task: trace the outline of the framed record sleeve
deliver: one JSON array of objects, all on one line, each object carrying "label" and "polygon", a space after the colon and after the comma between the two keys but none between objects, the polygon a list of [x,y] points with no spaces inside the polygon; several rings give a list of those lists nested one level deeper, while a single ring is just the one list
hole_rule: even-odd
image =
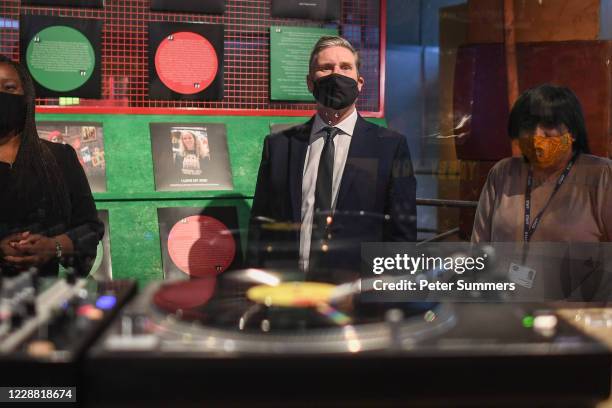
[{"label": "framed record sleeve", "polygon": [[56,143],[70,144],[77,153],[77,157],[85,172],[92,192],[107,192],[106,173],[106,168],[104,138],[102,123],[96,122],[71,122],[49,121],[42,121],[36,123],[38,133],[40,138]]},{"label": "framed record sleeve", "polygon": [[158,216],[164,276],[165,279],[175,279],[215,277],[227,270],[241,267],[243,259],[238,225],[238,212],[236,207],[230,206],[212,206],[204,208],[190,207],[168,208],[158,208]]},{"label": "framed record sleeve", "polygon": [[149,25],[149,98],[165,100],[180,100],[215,101],[222,100],[224,95],[223,79],[224,75],[223,63],[224,59],[224,25],[218,24],[162,23],[152,21]]},{"label": "framed record sleeve", "polygon": [[158,11],[166,11],[183,12],[198,13],[223,14],[225,10],[224,0],[204,0],[206,1],[198,0],[151,0],[151,10]]},{"label": "framed record sleeve", "polygon": [[304,19],[317,20],[339,20],[341,15],[340,0],[311,0],[307,1],[299,0],[272,0],[271,9],[271,17]]},{"label": "framed record sleeve", "polygon": [[224,124],[201,123],[151,123],[150,128],[156,190],[164,191],[233,190],[232,176],[226,133],[226,128]]},{"label": "framed record sleeve", "polygon": [[103,5],[103,0],[22,0],[21,3],[23,5],[49,6],[53,7],[60,6],[72,7],[91,8],[102,8],[104,4]]},{"label": "framed record sleeve", "polygon": [[292,122],[294,123],[271,123],[270,126],[270,133],[272,134],[281,132],[301,124],[302,123],[296,122]]},{"label": "framed record sleeve", "polygon": [[37,97],[63,97],[67,96],[98,99],[101,95],[101,55],[100,51],[102,34],[102,20],[30,15],[21,15],[20,32],[21,61],[24,61],[35,83]]}]

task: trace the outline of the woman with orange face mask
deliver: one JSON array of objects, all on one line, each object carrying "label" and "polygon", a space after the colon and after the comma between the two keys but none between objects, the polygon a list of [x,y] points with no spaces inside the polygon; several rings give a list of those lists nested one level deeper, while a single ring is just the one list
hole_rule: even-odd
[{"label": "woman with orange face mask", "polygon": [[509,120],[509,134],[512,139],[517,139],[523,156],[504,159],[494,166],[482,191],[473,227],[472,242],[526,242],[535,241],[558,242],[608,242],[612,240],[612,161],[589,154],[586,128],[580,103],[571,90],[553,85],[543,85],[527,91],[519,97],[512,109]]}]

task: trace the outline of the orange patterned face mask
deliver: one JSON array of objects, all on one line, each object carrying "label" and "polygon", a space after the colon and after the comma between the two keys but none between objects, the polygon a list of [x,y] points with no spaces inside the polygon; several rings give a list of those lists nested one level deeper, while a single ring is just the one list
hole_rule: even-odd
[{"label": "orange patterned face mask", "polygon": [[568,132],[560,136],[548,137],[539,135],[535,135],[519,138],[519,146],[521,151],[534,166],[541,168],[548,168],[556,163],[572,149],[572,137]]}]

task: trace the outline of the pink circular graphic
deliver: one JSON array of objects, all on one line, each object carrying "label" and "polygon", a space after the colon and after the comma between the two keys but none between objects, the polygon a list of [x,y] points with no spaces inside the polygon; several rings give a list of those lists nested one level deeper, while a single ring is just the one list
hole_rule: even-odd
[{"label": "pink circular graphic", "polygon": [[208,88],[214,80],[218,71],[218,58],[213,46],[207,39],[200,35],[192,32],[177,32],[168,36],[160,43],[155,55],[155,68],[160,79],[166,87],[180,94],[196,94]]},{"label": "pink circular graphic", "polygon": [[224,271],[230,266],[234,259],[236,251],[236,247],[233,236],[227,227],[221,222],[213,217],[199,215],[186,217],[175,224],[168,235],[168,252],[171,259],[178,269],[191,276],[198,277],[207,277],[216,276]]}]

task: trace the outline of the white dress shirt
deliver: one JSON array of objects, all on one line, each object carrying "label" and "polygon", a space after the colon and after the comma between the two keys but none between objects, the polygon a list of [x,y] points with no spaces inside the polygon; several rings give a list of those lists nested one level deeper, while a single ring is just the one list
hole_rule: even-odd
[{"label": "white dress shirt", "polygon": [[[316,182],[320,157],[324,144],[326,132],[325,128],[330,126],[320,116],[316,115],[311,132],[310,139],[305,158],[302,184],[301,221],[299,255],[300,269],[305,272],[308,270],[315,199]],[[332,187],[332,210],[335,210],[339,188],[347,158],[348,152],[358,115],[355,108],[352,113],[342,121],[334,126],[340,130],[334,138],[334,144],[335,148]]]}]

